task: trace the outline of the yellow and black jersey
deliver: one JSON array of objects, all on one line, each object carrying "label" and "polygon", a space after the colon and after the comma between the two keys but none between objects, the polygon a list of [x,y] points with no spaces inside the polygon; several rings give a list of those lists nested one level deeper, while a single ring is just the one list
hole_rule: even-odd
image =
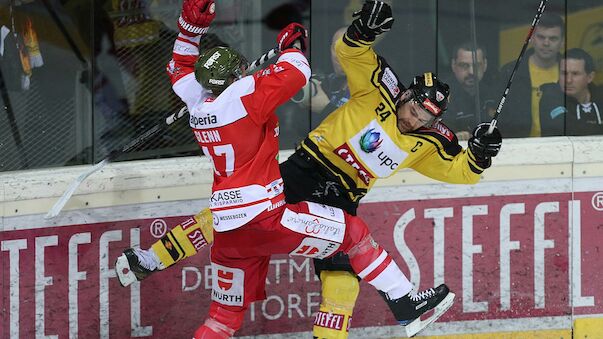
[{"label": "yellow and black jersey", "polygon": [[396,103],[405,89],[394,72],[382,57],[377,56],[371,47],[371,42],[351,40],[346,34],[336,45],[335,49],[340,63],[346,75],[351,96],[350,100],[329,115],[301,144],[303,150],[329,170],[348,191],[350,200],[358,202],[374,184],[376,179],[388,177],[402,168],[411,168],[431,178],[448,183],[459,183],[470,184],[478,182],[484,167],[477,164],[473,155],[468,150],[463,150],[453,132],[440,122],[435,124],[433,128],[422,128],[411,133],[402,134],[397,128]]}]

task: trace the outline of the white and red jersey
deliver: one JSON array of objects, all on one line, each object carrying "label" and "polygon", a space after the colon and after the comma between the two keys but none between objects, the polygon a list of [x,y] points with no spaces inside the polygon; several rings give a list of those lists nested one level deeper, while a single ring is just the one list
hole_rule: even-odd
[{"label": "white and red jersey", "polygon": [[311,71],[305,56],[296,49],[287,50],[282,53],[276,64],[236,81],[215,99],[194,78],[194,65],[198,57],[198,48],[199,38],[191,38],[180,34],[174,45],[173,58],[168,65],[168,70],[174,91],[187,105],[190,115],[190,125],[197,141],[205,154],[212,159],[214,167],[214,178],[210,208],[214,217],[214,229],[219,232],[235,229],[247,223],[261,214],[270,212],[284,204],[283,184],[277,160],[279,127],[275,109],[287,101],[303,87],[308,81]]}]

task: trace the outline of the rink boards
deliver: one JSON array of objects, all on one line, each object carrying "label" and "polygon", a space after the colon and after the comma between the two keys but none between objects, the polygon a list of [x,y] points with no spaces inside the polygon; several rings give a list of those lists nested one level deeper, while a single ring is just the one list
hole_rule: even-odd
[{"label": "rink boards", "polygon": [[[406,170],[380,182],[362,202],[359,213],[369,225],[376,240],[391,253],[414,284],[421,289],[444,282],[458,295],[455,303],[446,315],[422,334],[450,338],[538,338],[603,337],[602,245],[603,233],[603,140],[596,138],[552,138],[541,140],[510,140],[481,184],[473,186],[438,184]],[[43,216],[73,178],[88,167],[1,174],[2,226],[0,254],[2,265],[2,317],[0,338],[34,337],[169,338],[190,337],[206,314],[210,298],[211,274],[207,250],[126,290],[120,287],[111,268],[123,248],[139,244],[145,247],[207,205],[211,181],[211,167],[202,157],[113,164],[85,181],[57,219],[45,220]],[[272,259],[267,281],[267,300],[253,304],[238,335],[283,338],[309,337],[314,313],[318,310],[320,287],[308,258],[277,256]],[[360,296],[352,322],[351,338],[403,337],[383,302],[370,286],[362,282]]]}]

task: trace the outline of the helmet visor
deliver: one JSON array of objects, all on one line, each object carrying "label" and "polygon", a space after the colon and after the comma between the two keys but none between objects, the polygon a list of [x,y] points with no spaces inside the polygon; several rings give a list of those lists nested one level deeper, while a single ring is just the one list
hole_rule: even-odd
[{"label": "helmet visor", "polygon": [[[423,127],[427,127],[429,128],[433,126],[435,122],[439,119],[439,115],[433,113],[421,103],[415,99],[409,100],[411,115],[413,116],[418,120]],[[441,110],[440,113],[441,115]]]}]

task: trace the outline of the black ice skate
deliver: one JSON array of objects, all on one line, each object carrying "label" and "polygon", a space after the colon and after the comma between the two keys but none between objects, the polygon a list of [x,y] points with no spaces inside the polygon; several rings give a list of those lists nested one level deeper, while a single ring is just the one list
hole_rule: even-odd
[{"label": "black ice skate", "polygon": [[148,250],[136,249],[129,248],[129,249],[124,250],[123,254],[116,260],[115,267],[117,276],[121,285],[125,287],[136,281],[141,281],[154,272],[163,268],[161,263],[155,255]]},{"label": "black ice skate", "polygon": [[[444,283],[435,288],[431,288],[413,295],[412,292],[396,300],[390,300],[384,293],[380,292],[384,298],[397,321],[404,327],[408,337],[413,337],[422,330],[441,316],[451,307],[454,301],[455,294],[450,292],[448,288]],[[432,309],[435,311],[429,318],[422,320],[420,316]]]}]

